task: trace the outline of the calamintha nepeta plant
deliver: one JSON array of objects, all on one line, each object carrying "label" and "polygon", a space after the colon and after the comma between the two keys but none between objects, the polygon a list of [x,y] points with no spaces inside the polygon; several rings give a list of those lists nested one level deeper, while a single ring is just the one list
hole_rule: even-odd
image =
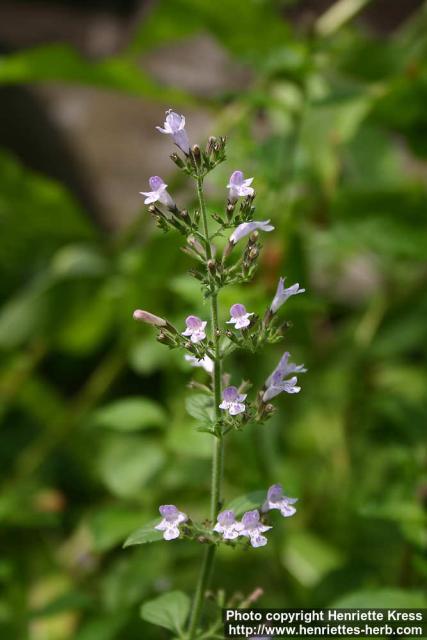
[{"label": "calamintha nepeta plant", "polygon": [[[172,154],[171,158],[178,167],[195,181],[199,208],[191,213],[178,207],[162,179],[157,176],[149,178],[150,191],[142,192],[150,213],[164,232],[175,228],[186,240],[185,251],[195,260],[196,266],[189,273],[200,281],[204,297],[210,304],[210,321],[191,314],[186,317],[185,326],[177,328],[165,319],[145,310],[135,310],[134,318],[149,324],[157,331],[157,340],[171,348],[181,348],[185,353],[184,357],[192,366],[203,368],[210,377],[209,385],[194,383],[193,387],[201,391],[194,399],[194,415],[203,420],[198,429],[213,436],[212,477],[209,518],[201,523],[196,522],[173,504],[159,507],[161,518],[130,535],[125,546],[159,540],[191,539],[206,546],[192,605],[187,595],[180,592],[171,592],[143,605],[142,614],[144,618],[172,630],[175,636],[186,640],[220,638],[221,615],[202,626],[202,617],[205,595],[210,579],[216,550],[220,544],[258,548],[267,544],[267,533],[271,528],[267,513],[276,508],[285,518],[295,514],[295,498],[285,497],[280,483],[271,486],[258,501],[246,497],[233,502],[227,509],[223,508],[222,482],[225,438],[232,430],[240,430],[250,423],[264,423],[275,410],[270,401],[281,392],[292,394],[300,392],[296,374],[307,371],[304,366],[290,363],[290,354],[286,351],[260,390],[250,400],[247,393],[251,387],[249,381],[233,384],[223,367],[226,358],[238,349],[256,352],[265,344],[279,342],[283,336],[284,324],[279,320],[278,311],[288,298],[304,292],[297,284],[285,288],[285,278],[280,278],[275,296],[262,318],[237,301],[231,306],[225,326],[219,326],[218,295],[223,287],[252,281],[260,250],[259,233],[274,231],[270,221],[257,221],[253,219],[255,213],[253,179],[245,179],[241,170],[233,171],[227,184],[228,194],[223,215],[212,213],[209,221],[204,192],[204,178],[219,164],[225,160],[225,138],[210,137],[204,151],[197,145],[190,146],[183,116],[168,110],[164,127],[156,127],[160,132],[170,135],[181,152]],[[227,604],[223,592],[218,592],[217,601],[219,609]],[[246,607],[253,599],[233,603]],[[237,244],[244,249],[238,253]]]}]

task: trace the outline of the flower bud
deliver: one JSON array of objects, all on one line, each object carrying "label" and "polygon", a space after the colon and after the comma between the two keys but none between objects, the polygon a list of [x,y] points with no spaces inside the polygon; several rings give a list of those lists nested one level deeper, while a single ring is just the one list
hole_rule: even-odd
[{"label": "flower bud", "polygon": [[251,243],[255,244],[257,241],[259,237],[259,235],[258,231],[255,231],[251,233],[249,239],[251,242]]},{"label": "flower bud", "polygon": [[215,146],[217,142],[217,140],[215,137],[211,136],[210,136],[207,143],[206,148],[206,152],[209,156],[214,150]]},{"label": "flower bud", "polygon": [[180,156],[176,153],[175,152],[170,155],[171,160],[180,168],[183,168],[185,165],[183,161]]},{"label": "flower bud", "polygon": [[166,327],[169,323],[164,319],[144,310],[135,310],[133,313],[133,318],[136,320],[145,322],[145,323],[160,327]]},{"label": "flower bud", "polygon": [[204,257],[205,253],[204,247],[202,245],[199,240],[196,239],[195,236],[191,235],[187,237],[187,242],[194,251],[203,257]]},{"label": "flower bud", "polygon": [[228,257],[232,251],[235,245],[235,243],[230,240],[229,240],[227,244],[224,249],[223,256],[223,261],[225,261]]},{"label": "flower bud", "polygon": [[185,224],[189,225],[191,222],[191,220],[188,211],[184,209],[184,210],[179,211],[179,216]]},{"label": "flower bud", "polygon": [[207,266],[211,274],[214,274],[216,271],[216,264],[214,260],[213,259],[209,259],[207,263]]},{"label": "flower bud", "polygon": [[200,148],[196,143],[192,148],[192,154],[196,165],[200,166],[201,162],[201,153]]},{"label": "flower bud", "polygon": [[255,246],[251,248],[251,249],[248,256],[250,260],[251,261],[255,261],[259,254],[258,248]]}]

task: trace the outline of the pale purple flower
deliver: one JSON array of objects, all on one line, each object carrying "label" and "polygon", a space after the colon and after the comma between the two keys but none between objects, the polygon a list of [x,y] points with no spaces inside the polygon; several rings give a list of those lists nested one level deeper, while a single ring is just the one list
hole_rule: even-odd
[{"label": "pale purple flower", "polygon": [[240,240],[256,230],[261,230],[267,232],[274,230],[274,226],[270,225],[270,219],[265,221],[259,221],[245,222],[239,225],[230,236],[229,241],[234,245]]},{"label": "pale purple flower", "polygon": [[267,387],[271,385],[273,381],[273,377],[277,381],[279,373],[281,381],[287,376],[292,373],[304,373],[308,370],[303,366],[305,364],[297,365],[289,361],[290,353],[286,351],[281,358],[276,368],[271,375],[267,378],[266,383]]},{"label": "pale purple flower", "polygon": [[246,399],[247,395],[245,394],[240,394],[238,390],[235,386],[229,386],[223,390],[223,395],[222,393],[223,400],[219,407],[224,410],[227,410],[231,416],[234,416],[244,412],[245,408],[244,400]]},{"label": "pale purple flower", "polygon": [[242,528],[242,524],[237,522],[236,521],[234,512],[231,510],[225,510],[218,514],[217,522],[213,530],[219,533],[221,533],[224,539],[230,539],[228,540],[236,539],[240,534]]},{"label": "pale purple flower", "polygon": [[287,288],[284,287],[285,279],[286,278],[280,277],[277,289],[274,298],[270,307],[270,311],[274,314],[286,301],[290,297],[305,292],[305,289],[299,287],[299,282]]},{"label": "pale purple flower", "polygon": [[172,135],[174,142],[184,153],[188,155],[190,151],[190,146],[188,136],[185,127],[185,117],[176,113],[169,109],[166,113],[166,117],[163,128],[158,126],[155,128],[162,133]]},{"label": "pale purple flower", "polygon": [[191,315],[186,318],[186,330],[182,334],[183,336],[190,337],[191,342],[196,343],[201,341],[206,338],[205,328],[207,324],[207,321],[203,321],[196,316]]},{"label": "pale purple flower", "polygon": [[274,484],[268,490],[266,500],[262,507],[262,511],[265,512],[275,509],[279,509],[283,517],[290,517],[296,513],[296,508],[291,505],[295,504],[298,500],[297,498],[291,498],[283,495],[283,490],[281,484]]},{"label": "pale purple flower", "polygon": [[214,369],[214,363],[212,359],[207,355],[200,359],[194,356],[186,354],[185,356],[185,360],[195,367],[200,367],[204,369],[208,373],[212,374]]},{"label": "pale purple flower", "polygon": [[153,528],[164,532],[162,537],[166,540],[170,540],[178,538],[180,534],[179,525],[184,522],[187,521],[188,517],[185,513],[179,511],[175,505],[163,505],[158,508],[163,520]]},{"label": "pale purple flower", "polygon": [[233,304],[230,309],[230,313],[231,317],[227,324],[234,324],[236,329],[242,329],[250,325],[250,316],[255,315],[252,313],[248,313],[244,305],[242,304]]},{"label": "pale purple flower", "polygon": [[266,537],[261,534],[271,529],[273,527],[264,525],[260,521],[260,514],[257,509],[245,513],[242,518],[242,527],[240,535],[248,537],[253,548],[254,547],[260,547],[266,545],[268,541]]},{"label": "pale purple flower", "polygon": [[228,198],[231,203],[235,203],[238,199],[238,197],[252,196],[255,190],[250,186],[254,178],[245,179],[242,171],[237,170],[233,172],[229,180],[227,187],[229,190],[229,194]]},{"label": "pale purple flower", "polygon": [[278,373],[273,374],[271,381],[269,385],[264,393],[262,398],[263,402],[267,402],[274,397],[283,392],[291,394],[298,393],[302,387],[296,386],[298,381],[296,375],[288,380],[282,380],[281,372],[276,372]]},{"label": "pale purple flower", "polygon": [[167,186],[162,179],[158,176],[153,176],[149,178],[149,185],[152,190],[148,192],[140,192],[140,194],[146,196],[144,203],[146,204],[150,204],[158,202],[168,207],[174,207],[175,203],[170,195],[167,190]]}]

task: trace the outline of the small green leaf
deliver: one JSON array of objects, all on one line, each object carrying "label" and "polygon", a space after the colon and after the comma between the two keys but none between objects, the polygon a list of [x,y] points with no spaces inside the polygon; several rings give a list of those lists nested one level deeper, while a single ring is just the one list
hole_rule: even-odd
[{"label": "small green leaf", "polygon": [[131,432],[153,427],[163,427],[166,421],[166,413],[160,405],[153,401],[147,398],[133,397],[123,399],[119,400],[105,406],[96,411],[93,417],[95,425],[124,432]]},{"label": "small green leaf", "polygon": [[340,550],[328,542],[320,538],[313,533],[299,531],[288,534],[285,547],[282,558],[283,563],[291,574],[303,585],[307,587],[313,587],[319,583],[330,573],[342,566],[344,559]]},{"label": "small green leaf", "polygon": [[159,524],[160,520],[157,518],[138,529],[131,534],[126,540],[123,546],[125,548],[131,546],[159,541],[162,540],[163,536],[162,532],[155,529],[155,525]]},{"label": "small green leaf", "polygon": [[234,511],[237,517],[245,512],[258,508],[262,505],[266,498],[266,491],[256,491],[248,494],[243,495],[236,498],[229,503],[226,508]]},{"label": "small green leaf", "polygon": [[141,617],[145,620],[159,626],[164,627],[179,634],[182,630],[190,610],[190,599],[185,593],[178,591],[173,591],[162,595],[155,599],[144,603],[141,608]]},{"label": "small green leaf", "polygon": [[200,422],[207,422],[212,423],[214,420],[214,411],[212,398],[204,394],[195,394],[186,399],[186,408],[188,413],[193,417]]}]

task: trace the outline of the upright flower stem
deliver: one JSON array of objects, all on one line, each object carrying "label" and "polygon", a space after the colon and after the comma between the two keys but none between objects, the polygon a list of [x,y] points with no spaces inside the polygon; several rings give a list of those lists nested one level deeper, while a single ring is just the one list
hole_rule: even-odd
[{"label": "upright flower stem", "polygon": [[[194,597],[188,632],[188,640],[194,640],[202,613],[204,594],[209,583],[216,549],[216,545],[210,544],[205,551]],[[224,437],[220,431],[214,439],[212,465],[211,494],[211,504],[210,515],[212,523],[216,521],[218,513],[221,507],[221,492],[224,451]],[[221,360],[219,347],[218,322],[218,308],[217,293],[211,293],[211,332],[214,349],[214,361],[213,384],[215,411],[215,417],[218,422],[221,416],[219,406],[221,402]],[[197,176],[197,191],[204,234],[206,242],[206,256],[207,262],[212,259],[212,252],[210,243],[206,208],[203,190],[203,176]],[[207,272],[210,273],[207,264]]]}]

